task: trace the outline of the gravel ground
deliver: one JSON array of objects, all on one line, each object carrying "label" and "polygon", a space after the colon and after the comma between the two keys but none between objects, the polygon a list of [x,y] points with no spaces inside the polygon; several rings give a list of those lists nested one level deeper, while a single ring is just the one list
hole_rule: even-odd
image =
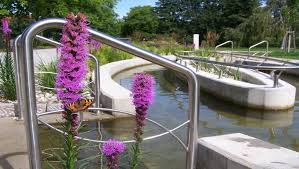
[{"label": "gravel ground", "polygon": [[[58,101],[57,100],[56,94],[45,92],[43,92],[37,88],[36,93],[36,100],[37,102],[38,112],[42,112],[60,109],[60,106]],[[53,48],[49,49],[40,49],[34,50],[34,58],[35,56],[34,62],[35,66],[39,64],[40,63],[49,63],[53,60],[55,60],[59,57],[57,57],[57,52],[56,48]],[[5,100],[0,94],[0,118],[9,117],[13,117],[15,116],[14,107],[15,101],[11,101]],[[84,98],[91,98],[90,93],[91,92],[86,92],[82,94]],[[37,81],[36,84],[38,84]],[[87,82],[84,83],[87,84]]]},{"label": "gravel ground", "polygon": [[[56,94],[53,93],[43,92],[41,90],[37,90],[36,92],[36,96],[37,106],[38,112],[43,112],[56,110],[61,109],[61,105],[60,104],[57,100]],[[14,105],[16,102],[17,101],[12,101],[6,100],[0,97],[0,118],[9,117],[15,117],[15,114]],[[84,98],[91,98],[89,91],[82,94]]]}]

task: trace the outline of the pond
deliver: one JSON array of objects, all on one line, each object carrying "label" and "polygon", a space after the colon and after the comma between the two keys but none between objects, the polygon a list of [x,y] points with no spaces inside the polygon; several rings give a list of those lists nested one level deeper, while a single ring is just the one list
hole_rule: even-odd
[{"label": "pond", "polygon": [[[200,102],[201,102],[199,118],[199,136],[202,137],[233,133],[242,133],[288,148],[299,152],[299,92],[297,91],[296,99],[297,99],[296,105],[293,109],[284,111],[263,111],[247,109],[218,99],[206,93],[201,92]],[[149,117],[161,123],[170,129],[173,128],[187,120],[188,98],[187,86],[181,79],[176,77],[174,73],[163,69],[147,72],[154,76],[156,81],[155,90],[155,100],[149,111]],[[178,142],[168,135],[152,140],[143,142],[142,153],[143,151],[141,168],[158,169],[180,169],[184,168],[185,152]],[[113,137],[120,139],[132,139],[132,132],[134,129],[134,120],[130,118],[116,120],[99,122],[88,122],[86,132],[80,135],[92,138],[98,138],[102,135],[104,140]],[[41,144],[42,149],[59,147],[59,136],[45,128],[40,129]],[[124,87],[130,89],[132,73],[125,72],[113,78]],[[147,123],[144,136],[149,136],[164,132],[154,125]],[[98,151],[97,145],[92,145],[90,149],[80,153],[83,159],[84,156],[96,155]],[[299,83],[296,77],[288,76],[283,76],[282,78],[298,88],[299,90]],[[186,133],[186,128],[183,128],[174,133],[185,141]],[[95,168],[99,168],[99,157],[90,164]],[[126,168],[128,158],[126,155],[122,160],[124,165],[120,168]],[[97,126],[101,126],[101,131],[97,131]],[[43,154],[44,159],[49,156]],[[130,150],[130,144],[126,146]],[[46,138],[50,136],[53,139]]]}]

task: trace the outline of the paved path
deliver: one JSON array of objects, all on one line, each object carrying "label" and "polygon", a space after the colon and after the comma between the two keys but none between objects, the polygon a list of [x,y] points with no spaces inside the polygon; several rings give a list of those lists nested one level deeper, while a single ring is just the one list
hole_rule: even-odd
[{"label": "paved path", "polygon": [[27,150],[26,138],[24,125],[22,121],[15,121],[14,119],[5,117],[7,118],[0,118],[0,129],[1,127],[0,134],[0,169],[29,169]]}]

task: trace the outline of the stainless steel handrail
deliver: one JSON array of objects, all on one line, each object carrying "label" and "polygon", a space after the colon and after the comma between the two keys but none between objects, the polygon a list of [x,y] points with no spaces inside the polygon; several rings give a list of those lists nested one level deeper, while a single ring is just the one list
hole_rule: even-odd
[{"label": "stainless steel handrail", "polygon": [[[269,57],[263,56],[252,56],[251,54],[250,58],[253,59],[265,59],[269,61],[281,62],[282,63],[293,65],[299,65],[298,63],[296,63],[280,59],[271,57],[267,56]],[[238,52],[234,52],[233,57],[236,58],[242,59],[246,57],[248,57],[248,53],[248,51],[246,51],[247,54],[243,54],[244,52],[244,51],[240,51]]]},{"label": "stainless steel handrail", "polygon": [[252,56],[251,55],[251,49],[252,49],[262,44],[266,43],[266,54],[265,52],[266,57],[268,57],[269,43],[269,42],[265,40],[263,41],[262,41],[253,45],[249,47],[248,52],[248,57]]},{"label": "stainless steel handrail", "polygon": [[231,58],[231,62],[232,60],[232,58],[234,45],[233,41],[227,41],[225,42],[220,44],[215,47],[215,56],[217,53],[217,49],[220,47],[230,43],[231,45],[231,54],[230,52]]},{"label": "stainless steel handrail", "polygon": [[[98,60],[94,55],[90,54],[88,54],[89,58],[92,59],[95,64],[95,105],[96,107],[100,107],[100,83],[99,79],[100,73],[100,64]],[[23,89],[21,89],[20,82],[19,73],[15,73],[16,77],[16,87],[18,104],[19,104],[17,111],[18,113],[18,120],[21,120],[23,115],[21,95]],[[19,48],[20,48],[19,42],[21,39],[21,35],[15,39],[14,44],[13,50],[15,63],[15,68],[16,72],[20,72],[18,53],[21,52]],[[39,35],[36,35],[35,39],[45,43],[47,43],[57,47],[62,45],[61,44],[61,43],[55,41],[44,37]]]},{"label": "stainless steel handrail", "polygon": [[13,49],[14,63],[15,70],[16,86],[17,103],[18,105],[16,106],[17,108],[18,109],[14,111],[16,111],[18,115],[17,116],[18,120],[21,120],[23,117],[23,109],[22,111],[23,104],[22,98],[24,97],[21,96],[22,94],[20,74],[19,56],[19,52],[21,52],[19,48],[20,48],[20,45],[18,45],[19,40],[21,39],[21,35],[19,35],[19,36],[15,38],[13,45]]},{"label": "stainless steel handrail", "polygon": [[[149,118],[144,118],[151,123],[152,123],[164,130],[166,130],[167,131],[153,136],[148,136],[142,139],[145,140],[149,140],[161,137],[162,136],[169,134],[178,141],[186,151],[188,150],[187,147],[183,141],[176,135],[173,132],[188,124],[189,122],[189,120],[184,122],[172,129],[169,129],[163,125],[156,121]],[[64,132],[56,127],[55,127],[42,119],[40,117],[47,115],[55,114],[63,112],[65,110],[54,110],[56,111],[52,111],[43,113],[39,113],[37,114],[39,122],[40,122],[54,130],[61,133],[65,135],[67,135],[68,134]],[[103,108],[88,108],[88,110],[94,110],[98,111],[115,112],[120,113],[132,116],[133,116],[137,115],[134,113],[123,111],[113,109]],[[91,139],[83,137],[76,136],[75,138],[78,139],[95,143],[103,143],[106,141],[102,140],[99,140]],[[136,140],[123,140],[124,143],[132,143],[136,142]]]},{"label": "stainless steel handrail", "polygon": [[285,65],[270,66],[262,65],[258,66],[254,65],[248,65],[235,63],[223,62],[211,60],[209,60],[205,58],[192,57],[176,56],[184,59],[189,60],[193,60],[203,62],[219,65],[229,66],[233,67],[237,67],[251,69],[268,70],[280,70],[295,69],[299,69],[299,64],[297,64],[290,62],[286,62],[291,65]]},{"label": "stainless steel handrail", "polygon": [[[34,76],[33,49],[33,45],[32,47],[33,40],[37,34],[47,29],[56,28],[62,28],[66,21],[63,19],[54,18],[52,19],[47,19],[36,22],[29,26],[22,34],[20,42],[22,52],[19,52],[19,59],[20,71],[18,72],[20,76],[21,88],[23,88],[22,94],[24,115],[26,129],[28,148],[30,169],[41,169],[38,135],[38,129],[36,112],[37,112],[35,95]],[[113,47],[129,53],[164,67],[180,72],[186,76],[188,80],[189,94],[189,109],[188,120],[190,120],[188,127],[187,149],[186,160],[186,169],[196,169],[197,143],[198,134],[197,127],[197,119],[199,111],[199,81],[193,71],[168,59],[155,54],[119,40],[103,33],[90,29],[88,30],[92,38]]]}]

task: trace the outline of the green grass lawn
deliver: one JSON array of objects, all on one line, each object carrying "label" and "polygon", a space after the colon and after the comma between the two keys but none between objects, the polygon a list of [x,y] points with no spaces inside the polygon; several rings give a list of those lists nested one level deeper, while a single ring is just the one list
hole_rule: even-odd
[{"label": "green grass lawn", "polygon": [[[284,50],[279,49],[281,48],[269,48],[269,56],[271,57],[275,57],[289,59],[298,59],[299,61],[299,49],[293,50],[289,53],[288,53]],[[248,52],[248,48],[234,48],[234,51],[241,52]],[[252,51],[253,53],[259,51],[264,52],[267,50],[264,48],[256,48],[252,49]],[[229,51],[232,49],[228,48],[219,48],[217,49],[218,51],[225,50]]]}]

